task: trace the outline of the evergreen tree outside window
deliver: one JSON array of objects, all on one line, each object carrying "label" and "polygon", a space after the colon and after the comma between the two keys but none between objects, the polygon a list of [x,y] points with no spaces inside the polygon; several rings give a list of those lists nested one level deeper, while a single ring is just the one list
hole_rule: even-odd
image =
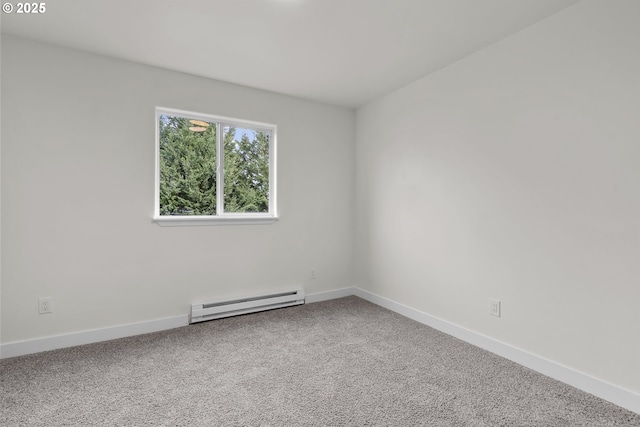
[{"label": "evergreen tree outside window", "polygon": [[154,220],[162,225],[202,225],[222,223],[268,223],[277,220],[275,206],[275,140],[276,126],[267,124],[176,110],[156,108],[156,198]]}]

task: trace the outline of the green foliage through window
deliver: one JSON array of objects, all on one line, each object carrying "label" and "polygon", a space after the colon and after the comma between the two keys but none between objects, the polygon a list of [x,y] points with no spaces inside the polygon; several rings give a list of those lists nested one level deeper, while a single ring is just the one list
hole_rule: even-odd
[{"label": "green foliage through window", "polygon": [[[270,140],[272,136],[270,131],[213,121],[208,121],[168,114],[158,114],[159,136],[159,215],[164,216],[215,216],[223,213],[269,213],[269,202]],[[223,155],[219,156],[217,151],[218,143],[223,146]],[[217,191],[221,189],[222,197],[218,197]],[[219,165],[222,173],[218,174]]]},{"label": "green foliage through window", "polygon": [[[269,134],[262,132],[256,132],[249,129],[236,129],[229,127],[224,127],[224,210],[228,212],[269,212]],[[238,133],[243,134],[239,139],[235,137]]]}]

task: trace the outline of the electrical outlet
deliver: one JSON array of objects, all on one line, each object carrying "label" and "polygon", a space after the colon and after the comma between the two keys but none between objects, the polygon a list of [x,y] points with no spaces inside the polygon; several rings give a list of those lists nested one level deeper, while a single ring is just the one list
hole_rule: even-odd
[{"label": "electrical outlet", "polygon": [[44,297],[38,299],[39,314],[43,314],[52,313],[52,297]]},{"label": "electrical outlet", "polygon": [[314,268],[310,270],[310,274],[309,279],[316,279],[317,277],[317,273],[315,268]]},{"label": "electrical outlet", "polygon": [[497,317],[501,317],[501,301],[499,300],[494,299],[490,299],[489,312],[489,314]]}]

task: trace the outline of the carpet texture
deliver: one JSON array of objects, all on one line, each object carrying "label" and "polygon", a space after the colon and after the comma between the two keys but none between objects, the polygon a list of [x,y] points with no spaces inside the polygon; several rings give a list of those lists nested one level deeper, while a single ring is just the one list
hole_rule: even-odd
[{"label": "carpet texture", "polygon": [[335,300],[214,321],[146,335],[0,360],[0,426],[561,426],[640,426],[640,416],[354,296]]}]

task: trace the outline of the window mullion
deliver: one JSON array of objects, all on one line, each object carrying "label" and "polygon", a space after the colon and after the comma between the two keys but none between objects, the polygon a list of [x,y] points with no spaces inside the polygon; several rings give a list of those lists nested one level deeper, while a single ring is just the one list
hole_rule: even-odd
[{"label": "window mullion", "polygon": [[218,217],[219,216],[224,214],[224,126],[219,122],[216,123],[217,128],[216,133],[217,136],[216,141],[216,156],[217,166],[216,171],[217,175],[216,180],[216,193],[217,197],[216,201],[217,209],[216,209]]}]

